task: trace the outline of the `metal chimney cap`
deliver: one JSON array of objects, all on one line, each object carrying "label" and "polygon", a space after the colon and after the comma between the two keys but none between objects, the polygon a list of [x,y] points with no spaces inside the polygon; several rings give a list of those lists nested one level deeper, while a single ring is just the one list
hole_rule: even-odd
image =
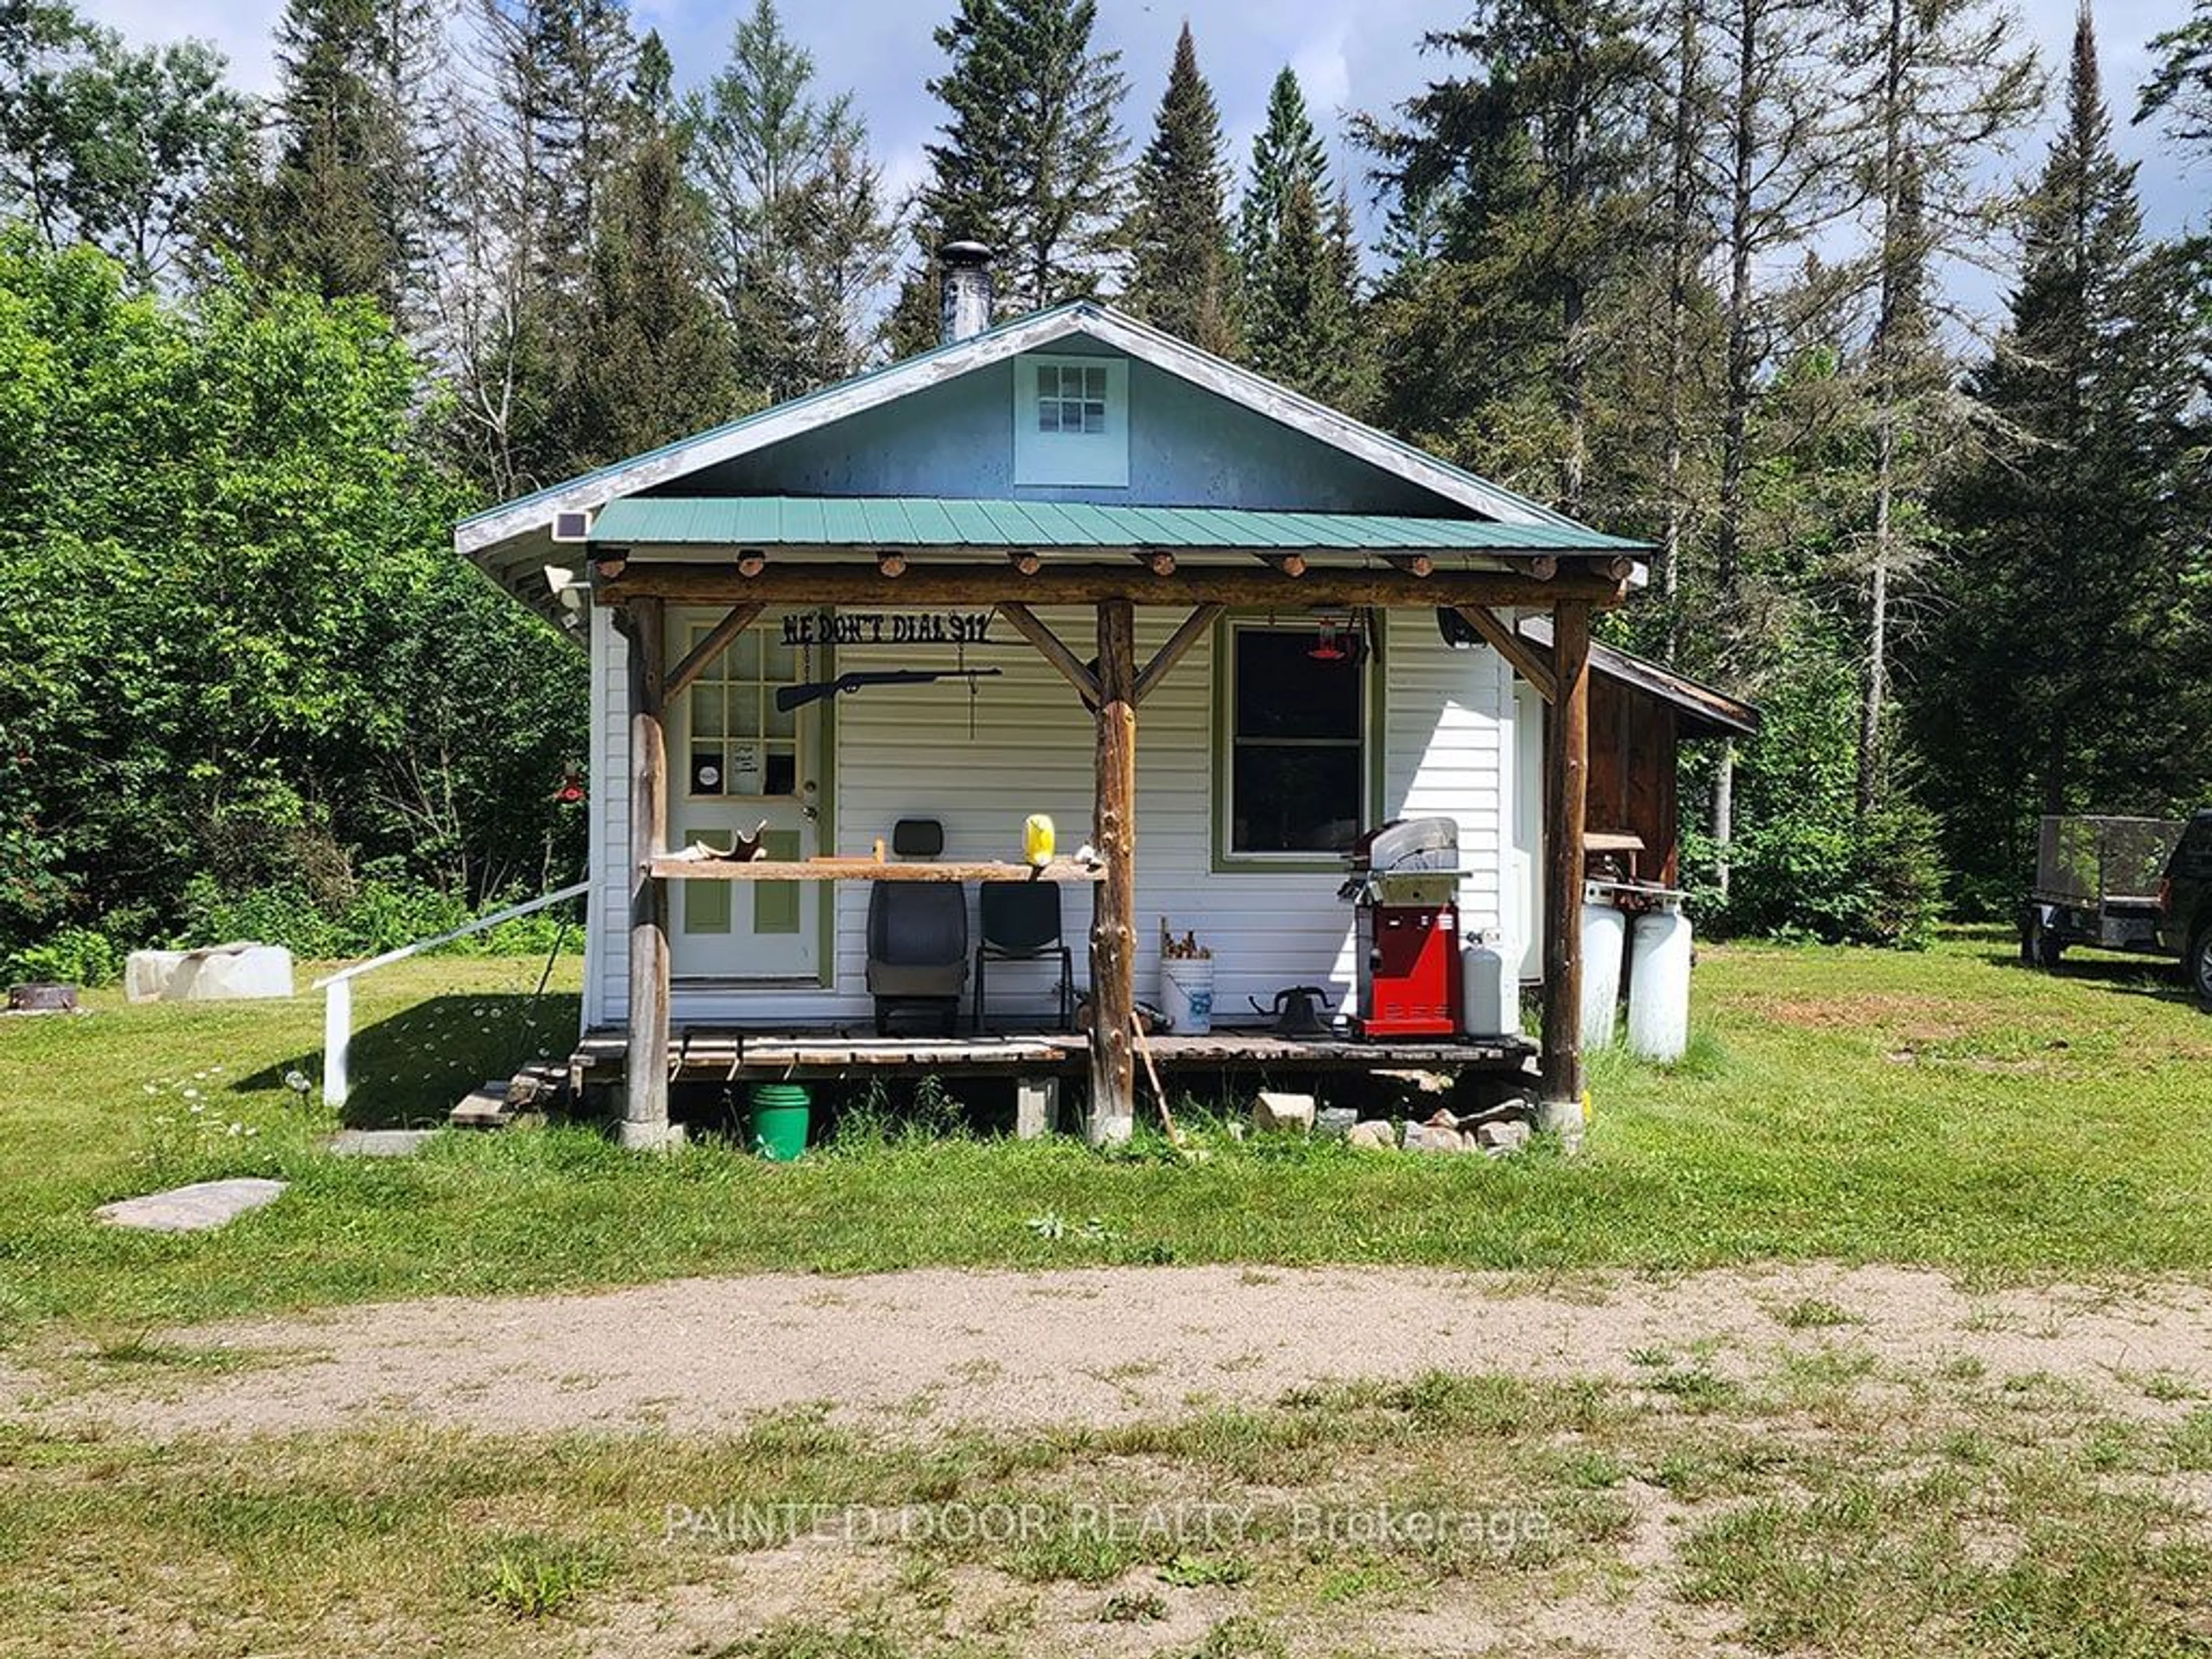
[{"label": "metal chimney cap", "polygon": [[981,268],[989,265],[996,258],[996,250],[988,245],[976,240],[961,240],[943,244],[939,250],[939,258],[944,264],[957,269]]}]

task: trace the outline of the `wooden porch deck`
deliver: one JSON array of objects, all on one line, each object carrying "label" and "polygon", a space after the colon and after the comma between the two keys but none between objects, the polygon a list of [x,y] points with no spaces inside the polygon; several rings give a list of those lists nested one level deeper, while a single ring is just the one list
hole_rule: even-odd
[{"label": "wooden porch deck", "polygon": [[[671,1083],[685,1084],[840,1078],[886,1072],[1046,1077],[1084,1072],[1091,1061],[1086,1038],[1079,1032],[1019,1031],[945,1037],[875,1037],[839,1030],[745,1029],[718,1025],[678,1028],[670,1043]],[[1205,1036],[1158,1035],[1147,1040],[1160,1071],[1271,1071],[1314,1073],[1401,1070],[1520,1072],[1539,1054],[1528,1039],[1370,1041],[1283,1038],[1263,1028],[1224,1028]],[[586,1033],[570,1060],[570,1075],[576,1090],[612,1083],[625,1075],[629,1040],[624,1030],[611,1027]]]}]

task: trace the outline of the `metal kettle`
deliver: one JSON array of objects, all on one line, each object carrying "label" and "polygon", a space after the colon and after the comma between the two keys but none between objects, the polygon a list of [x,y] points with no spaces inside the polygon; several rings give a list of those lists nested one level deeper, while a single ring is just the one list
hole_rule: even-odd
[{"label": "metal kettle", "polygon": [[1321,1012],[1330,1006],[1329,992],[1318,986],[1307,985],[1285,988],[1274,994],[1272,1008],[1263,1007],[1255,1000],[1248,998],[1255,1012],[1272,1017],[1275,1035],[1289,1038],[1316,1038],[1331,1036],[1331,1028]]}]

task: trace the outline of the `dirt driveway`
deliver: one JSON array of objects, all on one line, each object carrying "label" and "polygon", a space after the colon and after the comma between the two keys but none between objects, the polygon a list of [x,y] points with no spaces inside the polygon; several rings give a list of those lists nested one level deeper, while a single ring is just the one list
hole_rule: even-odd
[{"label": "dirt driveway", "polygon": [[[1031,1273],[932,1270],[847,1279],[786,1275],[684,1280],[593,1294],[399,1303],[168,1332],[161,1343],[250,1356],[246,1364],[164,1369],[160,1379],[65,1389],[45,1410],[91,1415],[147,1433],[289,1431],[406,1419],[507,1431],[630,1428],[726,1433],[766,1412],[823,1402],[837,1416],[925,1431],[961,1423],[1016,1428],[1068,1420],[1103,1424],[1226,1403],[1271,1401],[1301,1383],[1443,1371],[1626,1377],[1656,1350],[1698,1353],[1722,1376],[1839,1340],[1905,1364],[1970,1358],[1998,1376],[2041,1374],[2095,1387],[2160,1373],[2212,1391],[2212,1291],[2172,1281],[1969,1291],[1931,1270],[1813,1265],[1705,1273],[1668,1279],[1596,1273],[1559,1279],[1390,1268],[1099,1268]],[[47,1385],[29,1374],[0,1372],[0,1412],[39,1411]]]}]

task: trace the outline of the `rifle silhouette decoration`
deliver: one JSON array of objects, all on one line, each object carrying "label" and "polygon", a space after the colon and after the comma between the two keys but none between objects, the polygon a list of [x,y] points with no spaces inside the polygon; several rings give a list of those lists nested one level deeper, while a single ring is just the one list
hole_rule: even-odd
[{"label": "rifle silhouette decoration", "polygon": [[999,677],[1003,670],[994,667],[931,671],[910,670],[886,671],[857,671],[841,675],[832,679],[780,687],[775,692],[775,703],[778,712],[788,712],[800,707],[869,686],[928,684],[949,678],[967,678],[971,682],[980,677]]}]

